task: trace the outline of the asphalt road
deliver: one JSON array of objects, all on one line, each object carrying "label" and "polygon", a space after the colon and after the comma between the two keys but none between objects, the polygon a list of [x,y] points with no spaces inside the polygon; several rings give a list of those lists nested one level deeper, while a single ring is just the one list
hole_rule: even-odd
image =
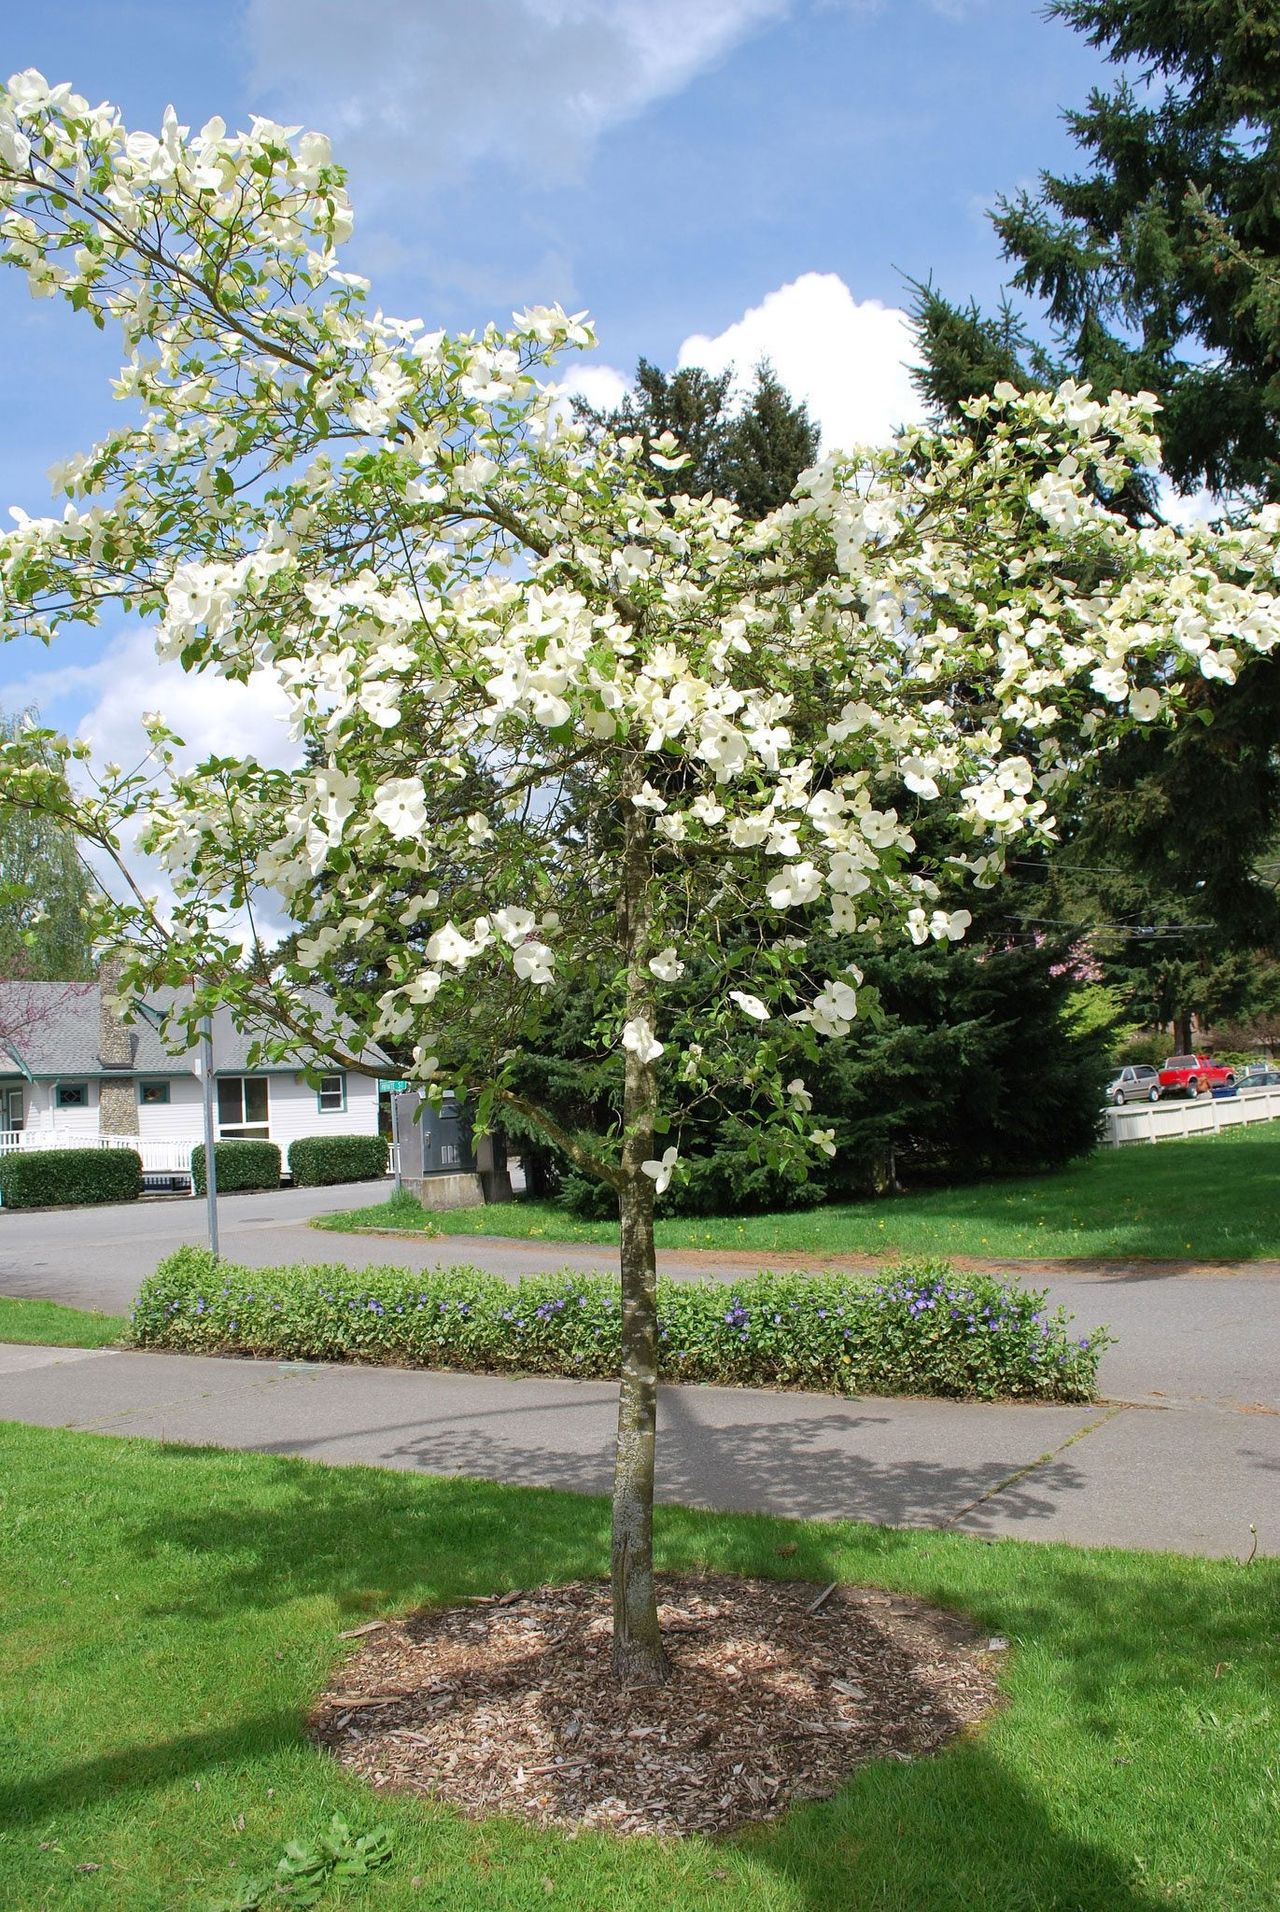
[{"label": "asphalt road", "polygon": [[[687,1504],[748,1511],[1222,1555],[1280,1551],[1280,1267],[1214,1272],[1136,1265],[1125,1268],[1055,1269],[1046,1284],[1085,1329],[1105,1320],[1120,1339],[1102,1363],[1103,1403],[1086,1408],[860,1399],[729,1389],[663,1387],[658,1497]],[[609,1385],[364,1368],[0,1345],[0,1418],[107,1433],[226,1445],[341,1464],[355,1462],[603,1493],[609,1484],[616,1397]],[[123,1311],[144,1274],[181,1242],[203,1240],[204,1205],[181,1199],[126,1207],[0,1215],[0,1292]],[[540,1267],[613,1268],[610,1250],[470,1237],[427,1241],[335,1235],[307,1228],[309,1215],[368,1201],[369,1186],[230,1197],[222,1203],[223,1254],[256,1266],[302,1261],[397,1262],[413,1267],[468,1260],[511,1278]],[[707,1274],[729,1283],[751,1267],[712,1257],[664,1255],[659,1264],[673,1276]]]},{"label": "asphalt road", "polygon": [[[1269,1263],[1220,1273],[1135,1264],[1024,1274],[1076,1317],[1082,1333],[1104,1322],[1119,1339],[1103,1360],[1100,1386],[1107,1397],[1151,1405],[1212,1404],[1233,1411],[1280,1413],[1280,1269]],[[124,1313],[144,1275],[180,1244],[205,1241],[205,1204],[187,1197],[131,1205],[54,1211],[0,1213],[0,1291]],[[343,1263],[357,1268],[394,1262],[419,1269],[465,1261],[513,1279],[523,1272],[562,1267],[616,1269],[615,1253],[607,1248],[478,1237],[445,1237],[432,1241],[334,1234],[307,1227],[309,1216],[368,1203],[377,1196],[368,1184],[225,1197],[220,1206],[221,1249],[226,1258],[257,1266],[307,1262]],[[710,1276],[729,1283],[759,1263],[670,1253],[658,1257],[661,1271],[677,1276]]]}]

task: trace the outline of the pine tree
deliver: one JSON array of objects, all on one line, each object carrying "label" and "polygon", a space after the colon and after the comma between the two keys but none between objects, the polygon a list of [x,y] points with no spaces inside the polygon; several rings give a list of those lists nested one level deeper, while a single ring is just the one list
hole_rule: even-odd
[{"label": "pine tree", "polygon": [[767,359],[756,366],[754,386],[744,406],[733,418],[724,437],[720,467],[721,487],[747,517],[758,519],[788,501],[799,473],[813,464],[818,455],[819,433],[804,404],[791,399]]},{"label": "pine tree", "polygon": [[1037,299],[1053,342],[1037,349],[1011,311],[987,318],[974,306],[954,306],[932,287],[917,288],[916,317],[924,353],[919,387],[942,410],[1002,376],[1022,385],[1068,375],[1089,379],[1099,391],[1148,389],[1159,394],[1166,469],[1181,490],[1204,487],[1227,499],[1280,497],[1280,307],[1257,263],[1280,259],[1280,205],[1275,192],[1275,157],[1280,135],[1280,17],[1274,7],[1248,0],[1055,0],[1049,12],[1080,30],[1116,64],[1139,60],[1147,85],[1125,77],[1064,117],[1086,164],[1075,176],[1042,175],[1038,192],[1001,200],[993,221],[1020,290]]},{"label": "pine tree", "polygon": [[[1022,388],[1075,376],[1099,391],[1151,389],[1160,397],[1165,470],[1182,491],[1206,487],[1228,507],[1280,498],[1280,211],[1274,162],[1280,143],[1280,13],[1248,0],[1055,0],[1049,11],[1086,34],[1114,63],[1141,62],[1141,80],[1128,73],[1065,118],[1085,163],[1072,177],[1043,173],[1038,191],[1002,200],[994,219],[1017,289],[1038,301],[1040,337],[1008,301],[993,315],[948,300],[933,284],[916,285],[914,313],[922,356],[916,383],[937,412],[956,417],[963,399],[1004,379]],[[1228,1003],[1241,952],[1276,942],[1280,929],[1275,886],[1257,874],[1280,836],[1280,662],[1271,662],[1237,687],[1204,686],[1198,695],[1204,724],[1134,735],[1100,765],[1074,818],[1066,864],[1096,871],[1092,900],[1084,904],[1082,876],[1069,880],[1077,908],[1123,926],[1192,923],[1208,941],[1195,961],[1161,962],[1162,986],[1135,988],[1135,997],[1185,1023],[1193,1007]],[[1157,486],[1137,482],[1114,504],[1138,522],[1161,516]],[[1178,976],[1188,995],[1175,1011]]]},{"label": "pine tree", "polygon": [[817,457],[819,433],[804,404],[791,399],[767,359],[757,364],[752,388],[741,405],[735,405],[732,368],[715,375],[693,366],[668,374],[642,357],[638,363],[634,388],[611,414],[578,401],[577,414],[594,428],[619,433],[642,433],[649,442],[670,430],[691,461],[678,471],[653,473],[666,495],[711,493],[729,498],[747,518],[759,519],[789,498],[797,478]]}]

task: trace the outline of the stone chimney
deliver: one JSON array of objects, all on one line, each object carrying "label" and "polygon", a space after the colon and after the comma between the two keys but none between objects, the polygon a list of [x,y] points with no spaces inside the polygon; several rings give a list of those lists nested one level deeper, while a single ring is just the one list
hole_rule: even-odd
[{"label": "stone chimney", "polygon": [[[134,1032],[124,1023],[114,1005],[114,998],[119,989],[121,966],[118,956],[104,959],[99,970],[99,1059],[104,1072],[133,1070],[136,1042]],[[99,1082],[99,1134],[136,1136],[139,1132],[137,1086],[131,1072],[126,1079],[112,1080],[108,1072]]]}]

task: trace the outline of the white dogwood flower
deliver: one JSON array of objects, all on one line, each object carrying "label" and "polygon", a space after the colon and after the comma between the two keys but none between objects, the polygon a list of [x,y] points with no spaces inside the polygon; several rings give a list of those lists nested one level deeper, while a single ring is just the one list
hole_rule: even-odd
[{"label": "white dogwood flower", "polygon": [[738,990],[729,990],[729,999],[737,1004],[743,1013],[751,1019],[761,1022],[770,1020],[771,1012],[765,1003],[756,995]]},{"label": "white dogwood flower", "polygon": [[666,1148],[659,1159],[645,1159],[641,1164],[641,1171],[655,1182],[655,1195],[663,1195],[670,1184],[679,1154],[678,1148],[673,1145]]},{"label": "white dogwood flower", "polygon": [[545,987],[553,983],[554,953],[546,944],[530,938],[515,949],[513,959],[515,973],[520,979],[539,987]]},{"label": "white dogwood flower", "polygon": [[627,1021],[623,1026],[622,1037],[622,1047],[643,1063],[654,1061],[664,1053],[664,1045],[658,1041],[646,1017],[638,1017]]},{"label": "white dogwood flower", "polygon": [[685,964],[678,959],[674,946],[667,946],[649,961],[648,968],[658,979],[667,982],[675,982],[684,974]]},{"label": "white dogwood flower", "polygon": [[426,793],[420,777],[388,779],[379,786],[373,808],[373,816],[398,840],[421,836],[426,829],[427,809]]}]

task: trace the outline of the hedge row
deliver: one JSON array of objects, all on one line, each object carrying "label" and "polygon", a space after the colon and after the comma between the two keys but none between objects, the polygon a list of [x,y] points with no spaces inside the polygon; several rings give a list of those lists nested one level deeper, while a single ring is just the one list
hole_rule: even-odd
[{"label": "hedge row", "polygon": [[[959,1276],[937,1262],[903,1265],[889,1278],[766,1272],[736,1284],[658,1281],[661,1371],[667,1380],[818,1390],[842,1395],[894,1394],[1077,1401],[1094,1397],[1099,1356],[1111,1338],[1104,1329],[1074,1337],[1065,1311],[1046,1312],[1043,1294],[983,1276]],[[132,1315],[136,1344],[184,1351],[613,1379],[620,1367],[617,1281],[570,1271],[524,1278],[514,1285],[469,1266],[426,1271],[389,1267],[354,1272],[334,1265],[249,1269],[218,1260],[192,1246],[170,1256],[144,1281]]]},{"label": "hedge row", "polygon": [[133,1149],[85,1147],[60,1149],[40,1149],[0,1155],[0,1203],[10,1209],[103,1203],[136,1200],[143,1190],[141,1155]]},{"label": "hedge row", "polygon": [[[131,1149],[86,1147],[24,1151],[0,1155],[0,1204],[13,1209],[136,1200],[144,1188],[140,1154]],[[337,1135],[301,1138],[289,1146],[288,1163],[296,1187],[380,1178],[386,1171],[389,1145],[382,1136]],[[245,1139],[217,1142],[215,1160],[219,1193],[275,1189],[280,1185],[281,1150],[266,1140]],[[194,1146],[191,1157],[194,1192],[202,1196],[206,1188],[204,1144]]]},{"label": "hedge row", "polygon": [[345,1134],[306,1137],[293,1142],[288,1149],[288,1164],[294,1185],[298,1187],[320,1186],[349,1181],[376,1179],[385,1174],[388,1161],[388,1142],[382,1135]]},{"label": "hedge row", "polygon": [[[281,1152],[278,1146],[265,1140],[244,1139],[215,1142],[215,1171],[218,1194],[250,1190],[271,1190],[279,1187],[281,1175]],[[206,1192],[205,1146],[198,1143],[192,1150],[191,1161],[194,1194],[201,1195]]]}]

